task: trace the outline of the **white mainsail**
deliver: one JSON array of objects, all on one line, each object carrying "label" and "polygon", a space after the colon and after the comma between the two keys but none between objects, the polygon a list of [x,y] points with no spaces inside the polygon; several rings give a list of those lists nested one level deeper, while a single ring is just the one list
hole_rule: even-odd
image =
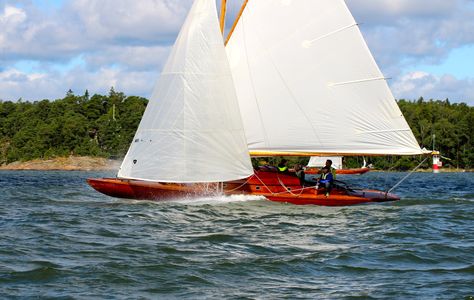
[{"label": "white mainsail", "polygon": [[228,54],[250,151],[255,155],[286,153],[292,154],[337,155],[414,155],[423,153],[402,114],[384,78],[370,52],[354,19],[343,0],[250,0],[227,46]]},{"label": "white mainsail", "polygon": [[218,21],[215,0],[196,0],[183,26],[151,98],[130,148],[118,173],[118,177],[165,182],[214,182],[234,180],[251,176],[253,172],[238,103]]}]

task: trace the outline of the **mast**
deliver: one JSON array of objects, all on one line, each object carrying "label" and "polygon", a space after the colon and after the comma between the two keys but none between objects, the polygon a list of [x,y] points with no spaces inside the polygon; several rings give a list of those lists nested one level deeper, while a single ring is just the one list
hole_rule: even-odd
[{"label": "mast", "polygon": [[[225,41],[225,46],[228,43],[242,15],[248,2],[248,0],[245,0],[242,5],[238,15],[232,26],[228,35]],[[226,0],[222,0],[224,1]]]},{"label": "mast", "polygon": [[225,25],[226,11],[226,6],[227,0],[222,0],[221,3],[220,21],[220,25],[221,33],[224,34]]}]

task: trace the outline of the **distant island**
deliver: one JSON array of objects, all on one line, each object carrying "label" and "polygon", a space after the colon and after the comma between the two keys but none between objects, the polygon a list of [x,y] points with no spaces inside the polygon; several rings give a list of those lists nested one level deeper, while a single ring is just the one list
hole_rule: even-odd
[{"label": "distant island", "polygon": [[[132,140],[148,101],[144,97],[128,96],[111,88],[108,95],[89,95],[88,90],[82,95],[76,95],[70,89],[64,98],[52,101],[46,100],[32,102],[20,100],[15,102],[0,100],[0,169],[23,169],[94,170],[117,169]],[[474,169],[474,108],[464,103],[452,103],[448,100],[425,100],[421,98],[415,101],[399,100],[398,104],[420,145],[430,149],[435,135],[437,150],[442,152],[444,166],[456,169]],[[373,157],[367,158],[376,169],[387,170],[408,170],[419,164],[423,157],[400,157]],[[361,158],[353,157],[345,157],[346,168],[360,167]],[[308,158],[289,158],[290,163],[305,163]],[[275,163],[279,158],[269,158],[269,163]],[[431,162],[426,162],[424,168],[430,168]]]}]

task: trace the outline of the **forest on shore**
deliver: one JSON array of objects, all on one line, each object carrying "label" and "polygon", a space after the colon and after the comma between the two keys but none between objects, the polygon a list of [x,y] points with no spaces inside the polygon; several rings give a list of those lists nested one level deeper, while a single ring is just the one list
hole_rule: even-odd
[{"label": "forest on shore", "polygon": [[[132,140],[148,101],[144,97],[128,96],[111,88],[108,95],[89,95],[88,90],[82,95],[75,95],[70,89],[63,99],[30,102],[20,100],[16,102],[0,100],[0,166],[17,161],[26,161],[34,159],[45,159],[75,155],[121,159],[125,154]],[[431,150],[435,136],[435,149],[441,151],[444,166],[462,169],[474,169],[474,108],[464,103],[451,103],[447,100],[425,100],[421,98],[415,101],[400,99],[398,104],[421,146]],[[366,159],[377,169],[390,170],[408,170],[418,165],[425,158],[420,156],[408,157],[371,157]],[[346,167],[360,167],[363,158],[347,157],[344,162]],[[305,163],[309,158],[289,158],[290,163]],[[277,163],[280,158],[271,158],[269,163]],[[424,165],[428,169],[432,163],[429,159]]]}]

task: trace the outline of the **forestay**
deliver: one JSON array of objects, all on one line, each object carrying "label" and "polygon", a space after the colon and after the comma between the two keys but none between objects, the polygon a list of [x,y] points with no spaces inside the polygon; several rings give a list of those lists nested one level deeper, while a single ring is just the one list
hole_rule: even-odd
[{"label": "forestay", "polygon": [[218,21],[215,0],[196,0],[183,26],[151,98],[130,148],[118,173],[118,177],[168,182],[213,182],[233,180],[248,177],[253,173],[235,91]]},{"label": "forestay", "polygon": [[295,154],[372,155],[414,155],[422,152],[370,52],[352,16],[343,0],[255,0],[249,2],[227,46],[227,50],[242,114],[250,151],[254,154],[291,153]]}]

